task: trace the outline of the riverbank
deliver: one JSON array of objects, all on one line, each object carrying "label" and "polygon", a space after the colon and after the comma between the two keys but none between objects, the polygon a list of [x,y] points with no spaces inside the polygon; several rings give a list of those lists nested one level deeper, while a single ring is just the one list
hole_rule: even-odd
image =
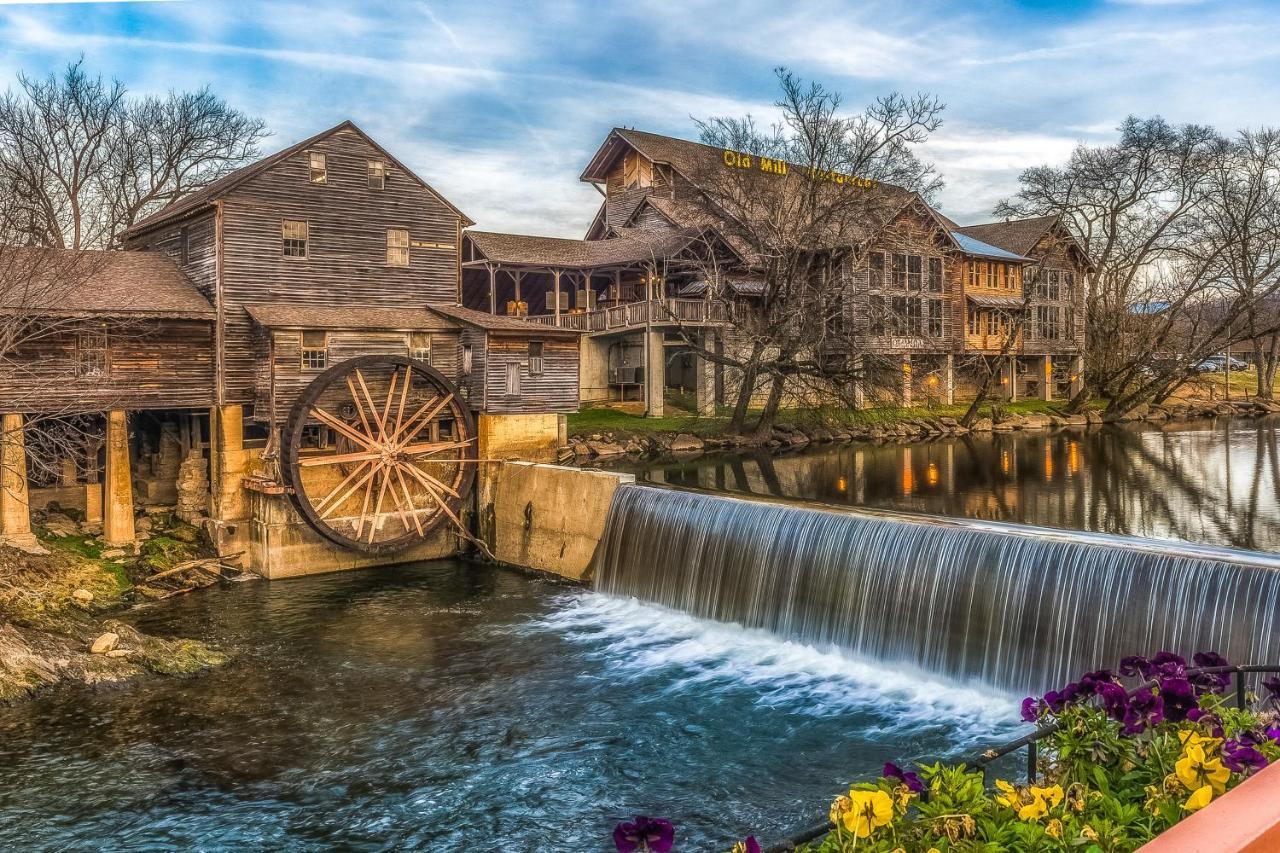
[{"label": "riverbank", "polygon": [[[115,617],[135,602],[161,598],[214,582],[212,570],[201,572],[201,566],[217,565],[198,531],[163,512],[140,517],[140,541],[132,548],[111,548],[70,513],[56,511],[37,513],[33,520],[40,548],[24,550],[0,546],[0,704],[20,700],[45,687],[68,681],[90,685],[126,682],[148,673],[185,677],[226,662],[226,655],[201,641],[185,639],[164,639],[144,634]],[[206,575],[197,581],[188,577],[193,573]]]},{"label": "riverbank", "polygon": [[[1030,400],[983,408],[983,415],[967,428],[959,423],[968,405],[872,409],[785,413],[768,433],[739,435],[728,432],[728,417],[676,416],[646,419],[643,414],[615,408],[588,408],[569,416],[567,444],[560,449],[560,462],[586,464],[599,460],[679,456],[710,451],[754,448],[779,451],[819,444],[859,441],[907,443],[979,433],[1101,427],[1105,422],[1101,402],[1079,414],[1065,414],[1065,402]],[[1261,400],[1178,399],[1159,406],[1142,405],[1115,421],[1121,422],[1175,423],[1215,417],[1255,417],[1280,412],[1280,402]]]}]

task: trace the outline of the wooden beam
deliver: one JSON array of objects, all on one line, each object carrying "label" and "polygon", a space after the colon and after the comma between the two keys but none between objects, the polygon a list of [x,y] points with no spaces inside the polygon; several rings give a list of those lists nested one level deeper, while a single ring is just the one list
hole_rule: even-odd
[{"label": "wooden beam", "polygon": [[561,324],[561,310],[560,305],[561,283],[561,270],[557,269],[553,272],[554,282],[554,325],[558,328]]},{"label": "wooden beam", "polygon": [[487,267],[489,283],[489,290],[490,314],[497,315],[496,288],[496,271],[493,265],[489,264]]}]

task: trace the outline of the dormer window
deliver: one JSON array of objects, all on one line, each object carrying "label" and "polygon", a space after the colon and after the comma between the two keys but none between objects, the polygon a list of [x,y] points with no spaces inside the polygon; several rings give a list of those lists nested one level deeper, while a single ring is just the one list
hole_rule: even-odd
[{"label": "dormer window", "polygon": [[382,161],[368,161],[368,187],[371,189],[382,190],[385,186],[386,166]]},{"label": "dormer window", "polygon": [[314,184],[323,184],[327,183],[327,159],[325,153],[315,152],[309,152],[309,181]]}]

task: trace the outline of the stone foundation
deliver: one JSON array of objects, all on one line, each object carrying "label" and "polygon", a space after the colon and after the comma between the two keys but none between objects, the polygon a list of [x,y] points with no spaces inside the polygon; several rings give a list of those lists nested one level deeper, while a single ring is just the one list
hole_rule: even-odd
[{"label": "stone foundation", "polygon": [[477,418],[478,443],[477,452],[480,459],[519,459],[554,462],[558,449],[566,438],[566,417],[562,414],[546,413],[542,414],[480,414]]}]

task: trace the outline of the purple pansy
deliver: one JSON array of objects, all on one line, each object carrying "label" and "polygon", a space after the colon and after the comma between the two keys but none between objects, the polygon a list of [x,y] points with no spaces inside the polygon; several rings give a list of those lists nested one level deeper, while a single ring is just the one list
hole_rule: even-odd
[{"label": "purple pansy", "polygon": [[1164,719],[1164,710],[1163,697],[1150,688],[1146,688],[1135,693],[1129,700],[1123,716],[1124,727],[1122,732],[1127,735],[1139,734],[1146,729],[1160,724]]},{"label": "purple pansy", "polygon": [[1150,678],[1156,669],[1148,658],[1138,655],[1133,655],[1122,659],[1119,666],[1119,671],[1121,675],[1129,677],[1140,676],[1144,678]]},{"label": "purple pansy", "polygon": [[636,853],[636,851],[651,851],[651,853],[668,853],[672,848],[674,841],[674,826],[670,821],[646,816],[636,816],[632,822],[620,822],[615,828],[613,835],[615,846],[619,853]]},{"label": "purple pansy", "polygon": [[754,836],[750,836],[745,839],[744,846],[745,853],[762,853],[762,850],[761,846]]},{"label": "purple pansy", "polygon": [[1280,676],[1272,676],[1261,681],[1263,689],[1267,691],[1269,698],[1280,704]]},{"label": "purple pansy", "polygon": [[1240,774],[1252,773],[1267,766],[1268,761],[1252,742],[1246,742],[1242,739],[1224,741],[1222,749],[1222,764],[1233,772]]},{"label": "purple pansy", "polygon": [[[1192,684],[1201,692],[1223,693],[1230,684],[1230,672],[1199,672],[1189,677]],[[1230,663],[1225,657],[1215,652],[1197,652],[1193,659],[1197,667],[1210,668],[1229,667]]]},{"label": "purple pansy", "polygon": [[1040,700],[1033,697],[1027,697],[1022,701],[1021,711],[1022,719],[1027,722],[1032,723],[1037,722],[1039,718],[1045,709],[1044,703]]},{"label": "purple pansy", "polygon": [[922,794],[924,790],[924,785],[915,772],[904,771],[894,763],[886,762],[883,768],[882,776],[887,779],[895,780],[905,785],[915,794]]},{"label": "purple pansy", "polygon": [[1185,676],[1186,666],[1185,658],[1171,651],[1161,651],[1152,657],[1150,662],[1154,669],[1156,674],[1168,678],[1181,678]]},{"label": "purple pansy", "polygon": [[1209,729],[1212,736],[1220,738],[1224,736],[1222,722],[1221,718],[1215,714],[1207,712],[1197,706],[1187,712],[1186,717],[1188,721],[1195,722]]},{"label": "purple pansy", "polygon": [[1280,743],[1280,726],[1272,726],[1267,728],[1265,733],[1267,737],[1276,742]]},{"label": "purple pansy", "polygon": [[1186,719],[1189,712],[1198,705],[1194,689],[1189,681],[1182,677],[1166,677],[1161,680],[1159,685],[1160,693],[1162,699],[1165,719],[1171,722],[1181,722]]},{"label": "purple pansy", "polygon": [[1105,713],[1113,719],[1123,721],[1128,704],[1128,695],[1123,686],[1114,682],[1107,682],[1099,686],[1097,693],[1101,700],[1102,707]]}]

